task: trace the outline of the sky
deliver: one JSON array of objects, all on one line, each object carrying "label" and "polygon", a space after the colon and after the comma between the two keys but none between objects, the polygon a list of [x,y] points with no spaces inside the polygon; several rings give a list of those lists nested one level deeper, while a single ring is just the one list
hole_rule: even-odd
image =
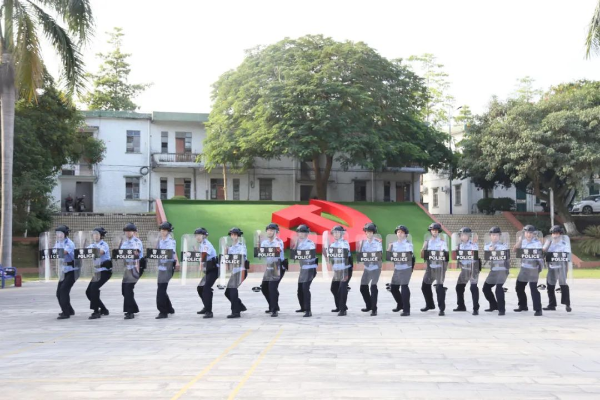
[{"label": "sky", "polygon": [[[116,26],[123,28],[125,36],[123,50],[132,54],[129,60],[131,65],[130,82],[154,84],[135,100],[142,112],[163,111],[209,113],[211,106],[211,86],[223,72],[235,68],[244,60],[244,50],[260,45],[272,44],[286,37],[295,38],[308,34],[322,34],[340,41],[363,41],[389,60],[432,52],[448,74],[451,85],[450,93],[455,97],[457,106],[468,104],[475,113],[484,112],[492,94],[504,99],[514,91],[517,79],[527,76],[534,78],[536,86],[544,89],[557,84],[578,79],[600,80],[600,56],[585,60],[584,43],[587,27],[598,0],[533,0],[473,1],[467,0],[371,1],[305,0],[274,1],[258,0],[251,1],[131,0],[90,0],[96,21],[96,35],[83,51],[87,71],[96,72],[101,61],[95,54],[108,49],[106,33]],[[51,71],[57,72],[56,59],[48,47],[44,53]]]}]

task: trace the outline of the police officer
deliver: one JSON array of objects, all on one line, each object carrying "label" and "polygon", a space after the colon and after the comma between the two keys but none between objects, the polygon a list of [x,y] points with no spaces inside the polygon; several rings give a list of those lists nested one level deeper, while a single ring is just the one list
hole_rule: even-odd
[{"label": "police officer", "polygon": [[[248,310],[239,298],[239,293],[238,288],[247,276],[247,271],[246,267],[249,266],[247,259],[247,249],[244,243],[240,240],[243,234],[242,230],[236,227],[232,227],[229,231],[228,234],[231,239],[231,245],[226,250],[226,254],[239,254],[243,255],[243,263],[239,266],[234,268],[224,294],[231,303],[231,314],[226,317],[229,318],[241,318],[241,312]],[[237,276],[237,274],[241,274],[241,276]]]},{"label": "police officer", "polygon": [[63,257],[60,261],[61,263],[60,272],[62,276],[58,284],[56,295],[62,312],[58,314],[57,319],[68,319],[72,315],[76,315],[72,307],[70,301],[70,292],[79,275],[79,267],[75,265],[74,258],[74,254],[75,246],[72,240],[68,238],[70,230],[66,225],[61,225],[55,229],[56,241],[54,248],[62,250],[64,253]]},{"label": "police officer", "polygon": [[[466,307],[464,299],[464,295],[466,284],[470,282],[470,290],[472,295],[473,309],[472,315],[478,315],[479,305],[479,290],[477,285],[480,269],[480,260],[461,260],[457,263],[461,267],[461,271],[457,281],[456,289],[457,297],[457,307],[452,311],[457,312],[462,312],[466,311]],[[464,227],[459,230],[459,241],[457,250],[478,250],[478,245],[472,241],[472,230],[468,227]]]},{"label": "police officer", "polygon": [[340,225],[337,225],[332,228],[331,232],[334,240],[330,245],[331,248],[338,248],[347,249],[348,253],[348,259],[333,258],[333,271],[334,275],[330,289],[334,297],[336,308],[330,311],[334,312],[338,312],[338,316],[346,316],[348,308],[347,305],[348,285],[352,275],[353,267],[353,262],[349,244],[344,238],[346,231],[344,227]]},{"label": "police officer", "polygon": [[[518,300],[518,308],[513,310],[516,312],[528,311],[527,302],[527,296],[525,292],[525,287],[529,284],[535,316],[542,316],[541,296],[537,287],[539,276],[543,266],[543,261],[540,259],[522,259],[520,271],[517,278],[516,289]],[[533,225],[526,225],[523,229],[525,238],[519,237],[514,247],[514,251],[519,248],[526,249],[542,249],[542,244],[536,236],[537,230]]]},{"label": "police officer", "polygon": [[[507,279],[509,274],[510,260],[506,260],[490,261],[490,271],[483,285],[482,291],[489,303],[489,308],[484,312],[492,312],[497,310],[499,316],[505,315],[505,296],[503,286]],[[502,233],[500,227],[494,226],[489,230],[490,238],[490,242],[484,244],[484,251],[500,251],[509,249],[508,244],[504,243],[500,240]],[[495,286],[495,296],[491,289]]]},{"label": "police officer", "polygon": [[109,311],[100,299],[100,288],[112,277],[112,264],[108,244],[104,241],[107,231],[102,227],[95,227],[92,235],[94,242],[87,247],[98,249],[100,257],[94,259],[94,276],[90,282],[86,291],[86,295],[90,302],[90,309],[94,311],[88,319],[97,319],[104,315],[109,315]]},{"label": "police officer", "polygon": [[156,303],[159,313],[156,319],[162,319],[167,318],[169,314],[174,314],[175,310],[172,306],[170,299],[167,293],[168,284],[174,273],[175,268],[179,267],[178,260],[176,253],[176,242],[172,235],[174,227],[167,220],[159,226],[160,236],[157,249],[173,250],[173,258],[169,259],[159,260],[158,268],[157,291]]},{"label": "police officer", "polygon": [[[433,299],[432,286],[433,282],[436,282],[436,291],[439,309],[439,316],[445,316],[445,293],[446,289],[443,285],[447,263],[442,261],[431,261],[427,260],[427,264],[426,271],[423,278],[422,290],[425,300],[426,306],[420,310],[424,312],[435,309],[435,304]],[[447,242],[440,237],[442,229],[441,224],[437,223],[433,223],[427,228],[431,236],[428,240],[424,242],[421,257],[424,257],[425,251],[448,251]]]},{"label": "police officer", "polygon": [[[409,284],[413,271],[415,258],[412,256],[412,263],[394,263],[394,270],[391,285],[391,292],[397,304],[396,308],[391,311],[395,312],[402,311],[401,316],[410,316],[410,293]],[[407,227],[403,225],[398,225],[394,232],[397,237],[397,241],[395,241],[388,246],[388,251],[399,252],[413,252],[413,244],[407,238],[409,231]]]},{"label": "police officer", "polygon": [[128,223],[123,229],[125,236],[119,245],[119,249],[133,249],[139,257],[137,260],[129,259],[125,261],[125,268],[122,284],[122,294],[124,298],[123,312],[125,312],[124,319],[133,319],[135,314],[139,312],[139,308],[134,297],[134,288],[145,268],[147,260],[143,256],[143,245],[141,240],[136,236],[137,230],[136,224]]},{"label": "police officer", "polygon": [[[317,258],[306,260],[300,260],[300,268],[301,266],[298,282],[297,296],[301,308],[295,312],[305,312],[304,317],[312,317],[311,306],[311,297],[310,286],[317,273]],[[307,237],[310,232],[309,226],[303,224],[297,227],[296,231],[299,239],[294,244],[296,250],[316,250],[316,246],[314,242]]]},{"label": "police officer", "polygon": [[[266,228],[267,239],[262,240],[260,247],[271,247],[279,249],[279,256],[274,259],[270,258],[267,258],[267,268],[263,276],[263,280],[261,284],[261,291],[268,303],[269,309],[264,312],[266,313],[271,313],[271,317],[277,317],[280,310],[278,301],[279,299],[279,294],[278,287],[287,269],[287,260],[284,256],[284,245],[282,240],[277,237],[279,230],[279,226],[274,223],[270,223]],[[279,276],[274,275],[273,271],[268,268],[279,268]]]},{"label": "police officer", "polygon": [[197,288],[198,295],[203,303],[203,308],[196,314],[204,315],[203,318],[208,319],[213,317],[212,307],[213,293],[213,287],[219,275],[219,271],[217,259],[217,254],[212,244],[207,238],[210,234],[205,228],[201,227],[194,232],[197,243],[197,250],[206,254],[205,268],[206,268],[205,274]]},{"label": "police officer", "polygon": [[[365,263],[363,274],[361,280],[360,290],[366,307],[360,310],[363,312],[367,312],[371,311],[371,316],[377,316],[377,309],[378,289],[377,285],[381,272],[381,267],[380,263]],[[377,232],[377,227],[374,223],[370,222],[363,227],[363,231],[367,236],[366,240],[362,240],[360,244],[360,252],[382,252],[382,242],[374,237]],[[369,290],[369,284],[370,286],[370,293]]]},{"label": "police officer", "polygon": [[[565,304],[567,312],[571,312],[570,299],[570,289],[567,283],[568,266],[568,262],[550,262],[548,266],[547,283],[547,292],[549,301],[548,306],[543,308],[543,310],[556,310],[557,304],[555,289],[558,280],[561,290],[561,304]],[[554,225],[550,230],[552,239],[544,244],[544,252],[566,252],[571,253],[571,249],[570,244],[563,238],[564,232],[562,226],[558,225]]]}]

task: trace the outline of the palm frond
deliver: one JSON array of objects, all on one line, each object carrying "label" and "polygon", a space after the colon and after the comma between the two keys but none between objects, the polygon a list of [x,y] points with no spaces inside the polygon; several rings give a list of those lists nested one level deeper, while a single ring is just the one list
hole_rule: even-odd
[{"label": "palm frond", "polygon": [[585,43],[586,51],[586,58],[589,59],[592,53],[598,53],[600,50],[600,1],[598,1],[588,29],[588,32]]},{"label": "palm frond", "polygon": [[17,26],[16,43],[14,47],[14,51],[16,82],[18,88],[22,95],[30,101],[36,97],[36,89],[41,87],[43,77],[44,69],[36,27],[28,9],[19,5],[15,10],[15,21]]},{"label": "palm frond", "polygon": [[78,47],[71,39],[66,31],[47,13],[41,8],[32,2],[27,0],[31,6],[37,17],[46,36],[50,41],[61,59],[63,70],[63,79],[65,80],[69,93],[79,92],[84,86],[85,77],[84,76],[83,59]]},{"label": "palm frond", "polygon": [[13,32],[14,23],[13,25],[14,7],[13,0],[4,0],[2,10],[3,15],[4,31],[3,49],[8,49],[6,50],[12,51],[14,43],[13,38],[14,30]]},{"label": "palm frond", "polygon": [[94,21],[91,6],[89,0],[35,0],[36,2],[45,6],[55,11],[64,19],[68,26],[69,31],[77,35],[78,41],[87,42],[93,35],[93,31]]}]

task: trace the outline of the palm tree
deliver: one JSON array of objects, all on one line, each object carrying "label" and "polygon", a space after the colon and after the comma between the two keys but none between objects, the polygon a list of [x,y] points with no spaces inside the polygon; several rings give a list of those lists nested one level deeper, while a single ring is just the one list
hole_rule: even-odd
[{"label": "palm tree", "polygon": [[[42,85],[45,68],[41,53],[39,34],[43,33],[59,56],[63,69],[63,80],[71,93],[82,87],[83,63],[79,47],[92,35],[93,19],[89,0],[0,0],[0,48],[1,52],[0,71],[1,142],[2,152],[2,179],[0,263],[5,266],[12,266],[12,183],[15,103],[17,95],[34,102],[37,90]],[[61,20],[65,27],[61,26],[55,17]]]},{"label": "palm tree", "polygon": [[592,53],[600,52],[600,0],[599,0],[592,17],[589,27],[588,32],[585,43],[586,49],[586,58],[590,58]]}]

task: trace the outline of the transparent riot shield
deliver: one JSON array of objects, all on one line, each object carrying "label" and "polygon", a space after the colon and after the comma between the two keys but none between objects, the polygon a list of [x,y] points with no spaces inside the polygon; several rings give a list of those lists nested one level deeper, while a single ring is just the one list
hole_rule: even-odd
[{"label": "transparent riot shield", "polygon": [[141,275],[140,262],[140,258],[141,254],[139,250],[138,242],[135,240],[135,236],[129,239],[124,233],[122,236],[114,236],[113,241],[112,259],[113,265],[113,276],[118,277],[122,277],[124,283],[134,283],[138,281]]},{"label": "transparent riot shield", "polygon": [[57,242],[55,232],[42,232],[39,237],[39,271],[40,279],[47,281],[61,277],[62,265],[62,260],[64,257],[64,251],[59,251],[55,246]]},{"label": "transparent riot shield", "polygon": [[181,238],[181,253],[180,257],[181,271],[181,277],[182,285],[186,285],[188,279],[196,282],[200,282],[205,278],[206,272],[206,266],[207,250],[206,246],[199,242],[202,238],[200,235],[188,234],[184,234]]},{"label": "transparent riot shield", "polygon": [[276,281],[280,279],[280,267],[281,263],[280,256],[282,250],[280,246],[281,241],[273,235],[272,239],[268,237],[266,232],[256,231],[254,235],[254,255],[255,259],[258,259],[261,264],[265,265],[265,272],[263,276],[263,281]]},{"label": "transparent riot shield", "polygon": [[547,276],[547,284],[554,286],[558,285],[561,286],[567,285],[572,286],[573,282],[573,270],[571,256],[571,245],[569,236],[565,235],[555,236],[550,235],[545,238],[543,249],[545,253],[545,260],[548,271]]},{"label": "transparent riot shield", "polygon": [[75,245],[74,258],[75,267],[78,267],[78,272],[80,277],[89,278],[94,276],[94,260],[99,257],[99,250],[90,246],[94,243],[92,231],[78,231],[73,234],[72,239]]},{"label": "transparent riot shield", "polygon": [[452,257],[457,263],[457,267],[461,270],[457,280],[457,284],[477,283],[480,270],[478,237],[476,233],[460,233],[456,232],[452,234],[451,241],[451,251]]},{"label": "transparent riot shield", "polygon": [[538,231],[534,232],[530,232],[518,231],[516,237],[516,257],[519,261],[520,265],[520,270],[516,281],[525,282],[538,282],[539,274],[542,270],[544,265],[543,244],[543,237],[542,233]]},{"label": "transparent riot shield", "polygon": [[161,235],[160,231],[148,231],[144,243],[146,261],[146,265],[142,273],[144,278],[158,279],[159,273],[159,266],[160,262],[165,255],[160,251],[160,247]]},{"label": "transparent riot shield", "polygon": [[246,268],[247,250],[245,242],[243,237],[238,237],[234,240],[229,236],[220,238],[219,242],[220,266],[221,270],[220,279],[222,279],[222,285],[228,288],[238,288],[246,278],[247,274]]},{"label": "transparent riot shield", "polygon": [[412,236],[410,234],[406,235],[403,231],[398,231],[398,234],[391,234],[386,236],[386,260],[394,264],[394,270],[391,282],[392,285],[408,285],[412,275],[414,263],[414,252],[412,240]]},{"label": "transparent riot shield", "polygon": [[483,263],[484,268],[489,269],[489,273],[485,281],[485,283],[493,285],[502,285],[507,283],[509,275],[510,265],[510,235],[506,232],[502,233],[485,234],[483,248],[484,252]]},{"label": "transparent riot shield", "polygon": [[[91,256],[93,272],[91,279],[93,281],[101,280],[101,272],[97,272],[97,269],[104,268],[112,272],[112,264],[109,243],[109,239],[102,239],[100,234],[95,231],[91,231],[92,238],[92,242],[86,246],[84,254],[89,258],[91,252],[92,256]],[[103,250],[105,253],[101,254]],[[78,251],[76,248],[76,254]]]},{"label": "transparent riot shield", "polygon": [[429,232],[424,236],[423,251],[423,257],[427,264],[427,266],[423,280],[424,283],[428,284],[432,284],[435,282],[438,284],[443,284],[445,279],[449,258],[449,238],[445,233],[440,232],[434,236]]},{"label": "transparent riot shield", "polygon": [[324,268],[333,273],[333,281],[347,281],[350,277],[350,264],[349,260],[350,252],[350,247],[348,242],[345,238],[345,232],[335,232],[325,231],[323,233],[322,244],[322,251]]},{"label": "transparent riot shield", "polygon": [[303,283],[311,281],[316,275],[318,265],[318,261],[316,251],[317,235],[314,233],[295,232],[292,236],[290,243],[290,260],[294,263],[298,263],[300,267],[299,272],[299,283]]},{"label": "transparent riot shield", "polygon": [[355,240],[356,246],[356,261],[363,266],[363,274],[361,278],[361,285],[377,285],[382,270],[383,256],[383,241],[380,234],[374,234],[370,232],[365,232],[358,235]]}]

